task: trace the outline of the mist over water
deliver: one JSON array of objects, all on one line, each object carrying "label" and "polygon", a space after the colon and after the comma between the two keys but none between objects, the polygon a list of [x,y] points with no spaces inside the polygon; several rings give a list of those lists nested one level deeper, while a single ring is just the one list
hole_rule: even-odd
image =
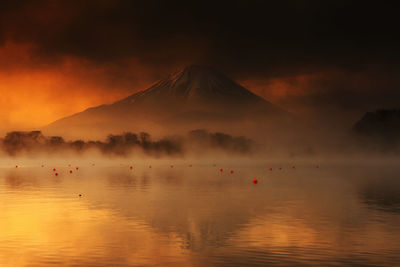
[{"label": "mist over water", "polygon": [[[96,157],[76,159],[72,157],[67,159],[9,158],[0,161],[0,193],[2,197],[2,211],[0,215],[0,265],[9,266],[119,266],[223,266],[242,265],[251,266],[280,265],[336,265],[393,266],[400,261],[400,243],[398,239],[400,232],[400,184],[398,178],[399,168],[394,161],[354,161],[267,160],[207,158],[202,160],[165,158],[115,159]],[[259,179],[257,184],[251,183],[254,178]],[[55,176],[53,167],[59,175]]]}]

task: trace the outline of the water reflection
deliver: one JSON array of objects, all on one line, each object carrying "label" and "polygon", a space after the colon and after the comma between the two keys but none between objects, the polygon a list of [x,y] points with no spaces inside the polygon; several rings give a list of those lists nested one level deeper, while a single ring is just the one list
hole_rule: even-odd
[{"label": "water reflection", "polygon": [[151,176],[147,173],[143,173],[137,174],[136,172],[123,170],[117,170],[107,170],[104,175],[106,179],[109,186],[116,190],[122,190],[126,191],[135,190],[139,190],[146,191],[151,185]]},{"label": "water reflection", "polygon": [[40,187],[40,184],[38,180],[34,177],[20,174],[21,173],[9,172],[5,177],[5,185],[10,189],[23,189],[29,187]]},{"label": "water reflection", "polygon": [[[50,171],[33,168],[22,171],[0,170],[0,193],[2,197],[2,211],[0,215],[0,266],[52,265],[101,266],[121,266],[170,265],[174,266],[305,265],[372,265],[391,266],[400,260],[400,252],[398,203],[399,183],[396,179],[380,179],[382,173],[356,168],[324,168],[318,169],[298,165],[296,171],[268,172],[266,167],[236,167],[234,175],[219,172],[216,168],[202,166],[189,168],[185,166],[155,165],[150,171],[146,166],[136,166],[133,171],[125,166],[85,168],[70,175],[60,168],[60,177],[56,179]],[[398,174],[394,167],[386,177],[394,177]],[[256,185],[251,183],[255,175],[260,182]],[[84,193],[80,199],[77,193]]]},{"label": "water reflection", "polygon": [[370,181],[362,187],[362,190],[360,190],[360,194],[363,201],[369,208],[375,209],[386,212],[390,212],[400,214],[400,181],[398,177],[392,177],[390,178],[382,178]]}]

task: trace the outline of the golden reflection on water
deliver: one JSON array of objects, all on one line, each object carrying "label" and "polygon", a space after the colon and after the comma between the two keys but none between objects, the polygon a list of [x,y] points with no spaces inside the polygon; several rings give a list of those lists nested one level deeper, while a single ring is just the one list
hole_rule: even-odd
[{"label": "golden reflection on water", "polygon": [[[314,170],[307,166],[299,166],[296,171],[288,170],[268,174],[268,166],[250,167],[241,166],[235,169],[235,174],[219,173],[217,168],[206,166],[197,166],[189,169],[182,165],[170,170],[167,165],[155,165],[151,170],[139,165],[134,171],[127,170],[126,166],[85,168],[70,175],[67,167],[59,167],[60,176],[55,177],[51,170],[34,167],[17,169],[3,168],[0,172],[1,211],[0,216],[0,266],[44,266],[48,265],[105,266],[134,266],[157,265],[187,266],[291,264],[376,264],[389,266],[400,260],[400,217],[399,213],[382,211],[376,204],[370,205],[371,199],[365,200],[364,188],[366,184],[379,178],[375,172],[361,172],[357,170],[339,172],[334,169]],[[382,180],[392,190],[400,184],[391,178],[397,171],[385,173],[390,179]],[[257,185],[250,183],[255,175],[260,179]],[[389,201],[392,211],[397,199]],[[368,193],[369,199],[380,192]]]},{"label": "golden reflection on water", "polygon": [[110,262],[110,258],[118,258],[123,259],[123,263],[128,265],[132,264],[141,265],[148,263],[157,264],[168,262],[168,258],[180,261],[185,255],[184,250],[176,245],[184,242],[173,234],[166,236],[159,235],[141,221],[121,216],[109,209],[93,209],[84,200],[76,198],[69,199],[49,198],[42,196],[36,196],[36,199],[27,202],[15,204],[5,203],[7,208],[3,209],[0,222],[0,240],[2,240],[0,262],[5,266],[24,266],[34,263],[61,263],[67,265],[80,263],[81,264],[91,265],[95,263]]}]

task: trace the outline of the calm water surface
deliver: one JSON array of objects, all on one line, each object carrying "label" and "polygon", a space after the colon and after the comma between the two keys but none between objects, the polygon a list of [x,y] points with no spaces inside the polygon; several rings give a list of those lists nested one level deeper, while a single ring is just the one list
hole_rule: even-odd
[{"label": "calm water surface", "polygon": [[[127,164],[82,164],[79,170],[69,174],[68,163],[57,166],[23,165],[18,168],[8,166],[0,167],[0,266],[252,266],[297,265],[350,266],[400,266],[400,168],[393,165],[349,164],[323,164],[317,169],[313,163],[297,165],[295,170],[288,164],[243,165],[223,163],[214,167],[210,164],[178,164],[171,168],[168,163],[152,162],[152,169],[146,164],[135,165],[132,171]],[[58,176],[54,176],[53,167],[57,168]],[[258,178],[258,184],[253,184],[253,178]]]}]

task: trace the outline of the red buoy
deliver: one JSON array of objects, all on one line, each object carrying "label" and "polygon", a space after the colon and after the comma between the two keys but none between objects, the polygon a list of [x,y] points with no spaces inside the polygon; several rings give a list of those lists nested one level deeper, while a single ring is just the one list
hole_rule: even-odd
[{"label": "red buoy", "polygon": [[258,183],[258,180],[257,179],[253,179],[253,183],[256,184]]},{"label": "red buoy", "polygon": [[272,168],[269,168],[269,171],[272,171]]},{"label": "red buoy", "polygon": [[130,166],[131,171],[133,168],[133,166]]},{"label": "red buoy", "polygon": [[56,171],[55,167],[54,169],[53,167],[53,171]]},{"label": "red buoy", "polygon": [[58,176],[58,173],[55,173],[55,176]]},{"label": "red buoy", "polygon": [[173,168],[175,166],[171,165],[170,164],[170,168]]},{"label": "red buoy", "polygon": [[78,167],[74,168],[77,170],[80,168]]},{"label": "red buoy", "polygon": [[319,165],[316,165],[316,168],[319,168]]},{"label": "red buoy", "polygon": [[222,172],[223,172],[223,169],[221,167],[219,171]]},{"label": "red buoy", "polygon": [[233,174],[235,172],[232,170],[230,170],[230,173]]},{"label": "red buoy", "polygon": [[295,166],[293,164],[292,169],[295,169]]},{"label": "red buoy", "polygon": [[72,174],[72,170],[70,170],[69,173]]},{"label": "red buoy", "polygon": [[16,165],[15,168],[18,168],[18,165]]}]

